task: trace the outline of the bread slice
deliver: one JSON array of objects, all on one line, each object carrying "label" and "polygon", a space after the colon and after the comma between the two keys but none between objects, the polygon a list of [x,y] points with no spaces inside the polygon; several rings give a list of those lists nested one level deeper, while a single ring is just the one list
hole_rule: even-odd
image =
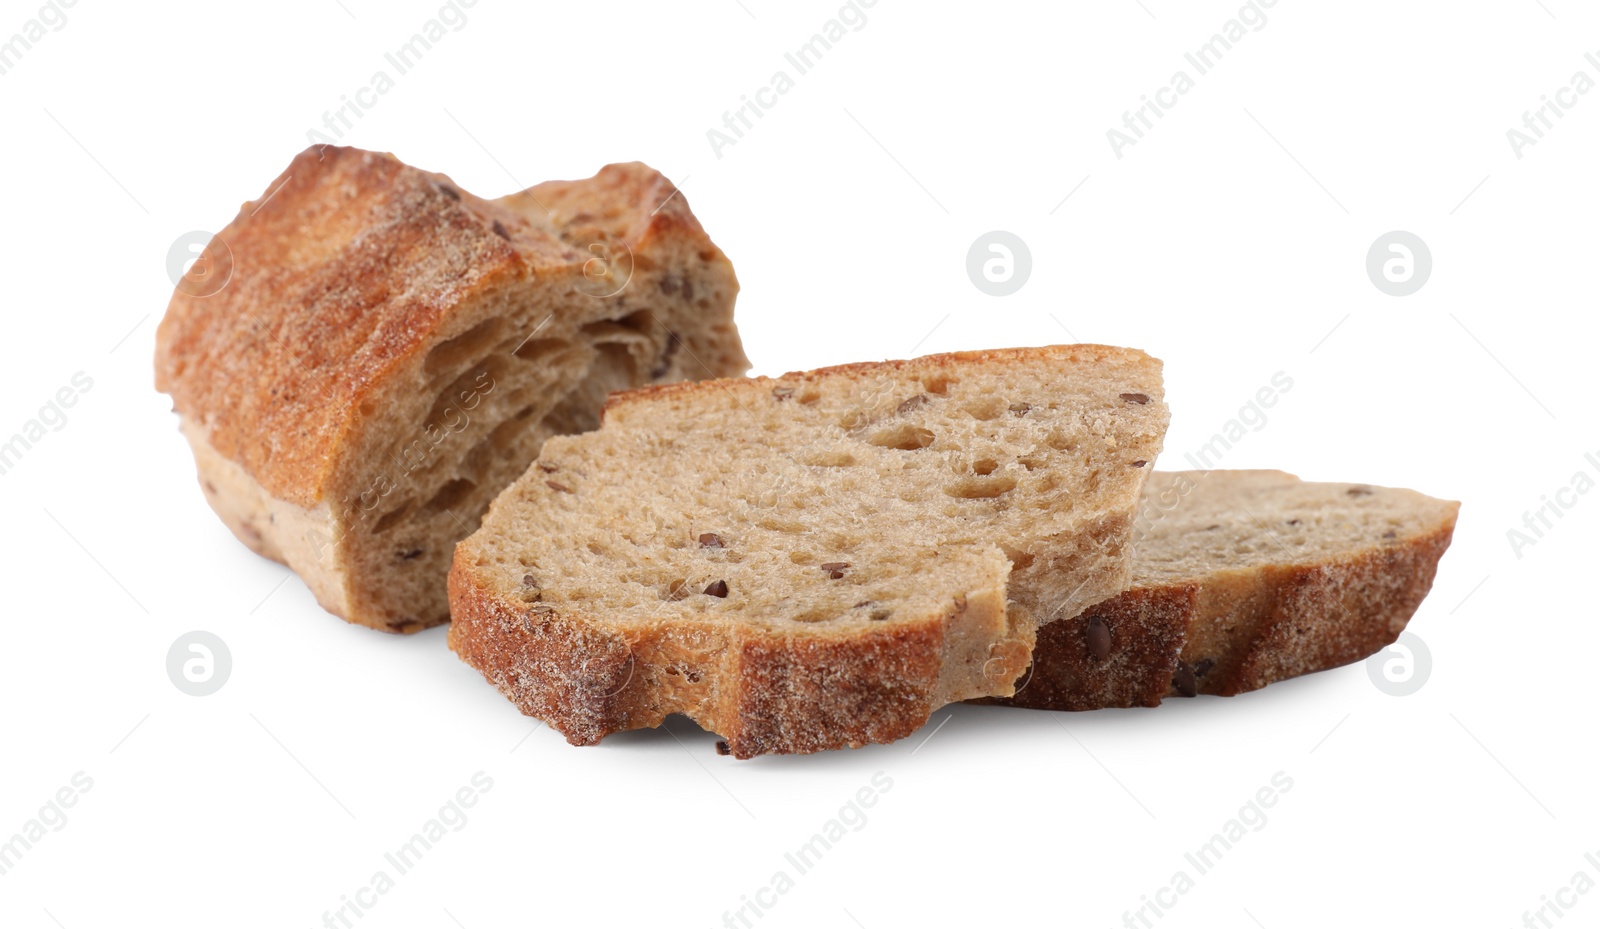
[{"label": "bread slice", "polygon": [[1049,623],[1039,631],[1030,674],[1006,703],[1032,708],[1068,710],[1158,705],[1167,696],[1236,695],[1280,680],[1361,660],[1395,641],[1431,587],[1440,558],[1451,541],[1459,505],[1411,491],[1360,484],[1310,483],[1280,471],[1156,472],[1143,492],[1131,588],[1071,618]]},{"label": "bread slice", "polygon": [[860,364],[770,378],[710,381],[614,395],[598,432],[549,440],[534,466],[493,503],[481,529],[458,546],[451,575],[451,647],[527,714],[544,720],[575,744],[591,744],[616,731],[659,725],[668,714],[685,714],[723,737],[734,756],[807,752],[893,740],[912,733],[944,702],[1009,692],[1027,665],[1038,617],[1079,610],[1126,586],[1129,575],[1127,544],[1142,486],[1168,423],[1157,362],[1140,352],[1094,345],[941,354],[908,361]]},{"label": "bread slice", "polygon": [[346,148],[316,147],[306,150],[213,240],[199,266],[212,273],[209,282],[186,278],[174,295],[157,335],[156,386],[171,394],[210,505],[246,546],[297,571],[326,609],[353,622],[392,632],[412,632],[447,620],[446,576],[454,543],[474,529],[489,501],[526,468],[548,436],[594,428],[605,396],[614,389],[693,378],[738,375],[748,367],[731,317],[737,286],[732,268],[667,179],[641,164],[611,165],[589,180],[547,183],[497,200],[479,199],[442,176],[406,166],[392,156]]}]

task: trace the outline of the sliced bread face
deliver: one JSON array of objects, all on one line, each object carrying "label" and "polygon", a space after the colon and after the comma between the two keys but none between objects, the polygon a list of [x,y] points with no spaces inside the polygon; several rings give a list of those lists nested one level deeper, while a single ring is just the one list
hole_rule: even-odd
[{"label": "sliced bread face", "polygon": [[607,393],[644,384],[741,374],[747,366],[731,316],[737,287],[733,271],[668,180],[641,164],[611,165],[589,180],[547,183],[497,200],[475,198],[445,177],[406,166],[391,156],[332,146],[308,149],[211,243],[214,263],[232,268],[220,289],[179,285],[157,335],[157,387],[171,394],[209,502],[241,542],[297,571],[326,609],[350,621],[390,632],[413,632],[449,619],[445,580],[455,542],[472,531],[493,496],[523,472],[549,436],[595,428]]},{"label": "sliced bread face", "polygon": [[1431,587],[1439,560],[1451,541],[1459,504],[1410,491],[1361,484],[1311,483],[1279,471],[1193,471],[1154,473],[1143,493],[1131,588],[1075,616],[1041,627],[1029,674],[1006,704],[1063,711],[1157,705],[1167,696],[1236,695],[1284,679],[1362,660],[1395,641]]},{"label": "sliced bread face", "polygon": [[1074,613],[1127,586],[1134,509],[1167,425],[1158,362],[1139,352],[1091,345],[949,354],[763,378],[654,387],[613,396],[597,432],[549,440],[533,467],[494,502],[480,530],[458,545],[451,577],[452,647],[527,714],[543,719],[576,744],[592,744],[611,732],[659,725],[668,714],[682,713],[724,737],[734,755],[815,751],[903,738],[951,700],[1012,693],[1042,616]]}]

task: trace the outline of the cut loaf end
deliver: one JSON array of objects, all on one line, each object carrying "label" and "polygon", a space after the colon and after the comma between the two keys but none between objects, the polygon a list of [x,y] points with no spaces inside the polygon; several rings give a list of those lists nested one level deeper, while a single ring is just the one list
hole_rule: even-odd
[{"label": "cut loaf end", "polygon": [[172,394],[208,502],[241,542],[298,572],[324,608],[352,622],[391,632],[410,633],[448,620],[446,579],[454,544],[473,530],[492,498],[526,469],[549,436],[595,428],[609,392],[648,384],[741,374],[748,367],[732,317],[738,285],[731,266],[666,178],[641,164],[611,165],[587,180],[548,183],[495,200],[477,198],[445,177],[406,166],[391,156],[335,146],[308,149],[207,247],[211,266],[231,269],[218,290],[181,283],[157,334],[157,387]]}]

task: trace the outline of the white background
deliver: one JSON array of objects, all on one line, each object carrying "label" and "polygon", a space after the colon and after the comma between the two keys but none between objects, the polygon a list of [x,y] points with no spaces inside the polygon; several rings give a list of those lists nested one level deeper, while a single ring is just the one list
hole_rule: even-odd
[{"label": "white background", "polygon": [[[1584,495],[1537,544],[1514,551],[1506,533],[1600,457],[1595,385],[1598,91],[1585,96],[1519,159],[1505,134],[1600,54],[1600,15],[1575,0],[1462,4],[1281,1],[1120,160],[1105,137],[1240,8],[1233,0],[946,4],[882,0],[735,145],[715,156],[706,134],[840,9],[834,1],[559,4],[483,0],[340,140],[444,172],[483,196],[638,158],[672,176],[740,273],[739,322],[757,373],[945,350],[1079,340],[1138,346],[1164,359],[1173,420],[1162,465],[1178,468],[1280,370],[1294,386],[1220,464],[1403,486],[1464,501],[1457,539],[1412,627],[1432,653],[1432,674],[1412,697],[1383,694],[1360,664],[1240,697],[1082,715],[957,706],[902,743],[849,752],[734,762],[687,721],[580,750],[522,716],[447,650],[443,628],[401,639],[346,625],[321,611],[298,580],[238,545],[205,506],[167,400],[151,390],[153,333],[170,293],[167,249],[184,232],[220,228],[288,163],[316,126],[440,9],[437,0],[137,4],[82,0],[0,78],[4,173],[0,436],[10,436],[80,370],[94,386],[0,481],[6,631],[0,677],[0,840],[82,771],[94,785],[0,880],[0,923],[8,927],[317,926],[479,770],[494,781],[467,818],[364,914],[360,926],[485,929],[508,925],[715,926],[773,880],[785,860],[879,772],[893,780],[866,818],[763,914],[759,926],[1119,925],[1280,770],[1294,786],[1160,921],[1160,926],[1517,926],[1600,853],[1591,732],[1600,626],[1592,596],[1600,493]],[[1363,269],[1369,244],[1394,228],[1415,232],[1432,247],[1433,276],[1409,298],[1380,294]],[[233,653],[232,678],[209,698],[180,694],[164,670],[169,644],[195,628],[220,634]],[[968,245],[998,228],[1031,246],[1033,275],[1014,296],[986,297],[965,276]],[[1600,921],[1600,893],[1565,894],[1568,926]],[[38,0],[2,2],[0,42],[37,13]]]}]

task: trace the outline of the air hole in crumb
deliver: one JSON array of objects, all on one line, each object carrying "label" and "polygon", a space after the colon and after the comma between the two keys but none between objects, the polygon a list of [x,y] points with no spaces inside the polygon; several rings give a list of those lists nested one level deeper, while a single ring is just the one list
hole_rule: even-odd
[{"label": "air hole in crumb", "polygon": [[637,335],[634,331],[613,320],[601,320],[583,324],[580,328],[580,332],[595,342],[615,341]]},{"label": "air hole in crumb", "polygon": [[837,614],[831,611],[820,609],[814,609],[803,612],[792,617],[794,621],[804,623],[812,623],[826,621],[834,618]]},{"label": "air hole in crumb", "polygon": [[557,338],[530,338],[518,347],[513,353],[517,358],[531,362],[542,361],[558,353],[567,347],[569,343],[565,340]]},{"label": "air hole in crumb", "polygon": [[[525,421],[533,412],[533,407],[525,407],[512,417],[496,426],[479,448],[486,448],[490,454],[509,450],[525,428]],[[474,473],[483,473],[481,470]]]},{"label": "air hole in crumb", "polygon": [[411,501],[407,500],[389,511],[377,520],[372,529],[373,534],[382,534],[404,519],[412,507]]},{"label": "air hole in crumb", "polygon": [[463,333],[437,345],[430,351],[424,362],[424,372],[431,377],[454,370],[470,359],[484,355],[498,338],[504,320],[495,316],[478,324]]},{"label": "air hole in crumb", "polygon": [[469,475],[471,480],[476,481],[481,480],[489,467],[496,451],[495,440],[495,433],[491,432],[476,444],[463,458],[460,470]]},{"label": "air hole in crumb", "polygon": [[953,378],[946,374],[939,373],[926,375],[921,379],[925,392],[939,396],[945,396],[948,392],[951,385],[959,382],[957,378]]},{"label": "air hole in crumb", "polygon": [[797,397],[798,403],[811,405],[820,399],[820,392],[813,388],[808,388]]},{"label": "air hole in crumb", "polygon": [[972,468],[975,473],[979,475],[986,476],[992,474],[998,467],[998,462],[993,459],[981,459],[973,463]]},{"label": "air hole in crumb", "polygon": [[811,565],[816,563],[816,557],[806,552],[791,552],[789,558],[792,563],[799,565]]},{"label": "air hole in crumb", "polygon": [[434,513],[441,512],[457,505],[475,489],[476,485],[473,481],[462,478],[456,478],[445,483],[423,507],[425,512]]},{"label": "air hole in crumb", "polygon": [[1036,556],[1032,553],[1016,549],[1009,546],[1002,545],[1003,550],[1012,564],[1014,571],[1025,569],[1033,564]]},{"label": "air hole in crumb", "polygon": [[856,459],[848,452],[842,450],[813,451],[802,458],[803,464],[820,467],[849,467],[856,464]]},{"label": "air hole in crumb", "polygon": [[1030,457],[1019,458],[1019,462],[1027,470],[1031,472],[1039,469],[1049,467],[1043,459]]},{"label": "air hole in crumb", "polygon": [[595,370],[624,372],[622,376],[626,383],[634,383],[638,381],[636,362],[628,346],[619,342],[602,342],[595,345],[600,357],[595,363]]},{"label": "air hole in crumb", "polygon": [[495,384],[502,379],[510,362],[502,355],[492,355],[483,359],[481,363],[466,370],[438,395],[424,422],[428,426],[450,432],[459,432],[464,426],[462,421],[469,417],[465,411],[475,407],[483,395],[494,389]]},{"label": "air hole in crumb", "polygon": [[654,320],[653,314],[648,310],[641,309],[619,319],[620,324],[639,333],[650,333]]},{"label": "air hole in crumb", "polygon": [[945,493],[950,496],[967,499],[989,499],[996,498],[1014,489],[1017,482],[1015,478],[1004,475],[966,477],[957,481],[945,488]]},{"label": "air hole in crumb", "polygon": [[998,418],[1006,412],[1007,408],[1005,402],[999,397],[990,396],[975,399],[965,404],[963,408],[970,416],[980,421],[989,421]]},{"label": "air hole in crumb", "polygon": [[928,447],[934,441],[935,435],[931,430],[906,424],[900,424],[874,433],[867,441],[874,446],[904,450],[917,450]]},{"label": "air hole in crumb", "polygon": [[1052,429],[1046,439],[1046,444],[1051,448],[1060,451],[1069,451],[1075,448],[1076,444],[1072,438],[1058,429]]}]

